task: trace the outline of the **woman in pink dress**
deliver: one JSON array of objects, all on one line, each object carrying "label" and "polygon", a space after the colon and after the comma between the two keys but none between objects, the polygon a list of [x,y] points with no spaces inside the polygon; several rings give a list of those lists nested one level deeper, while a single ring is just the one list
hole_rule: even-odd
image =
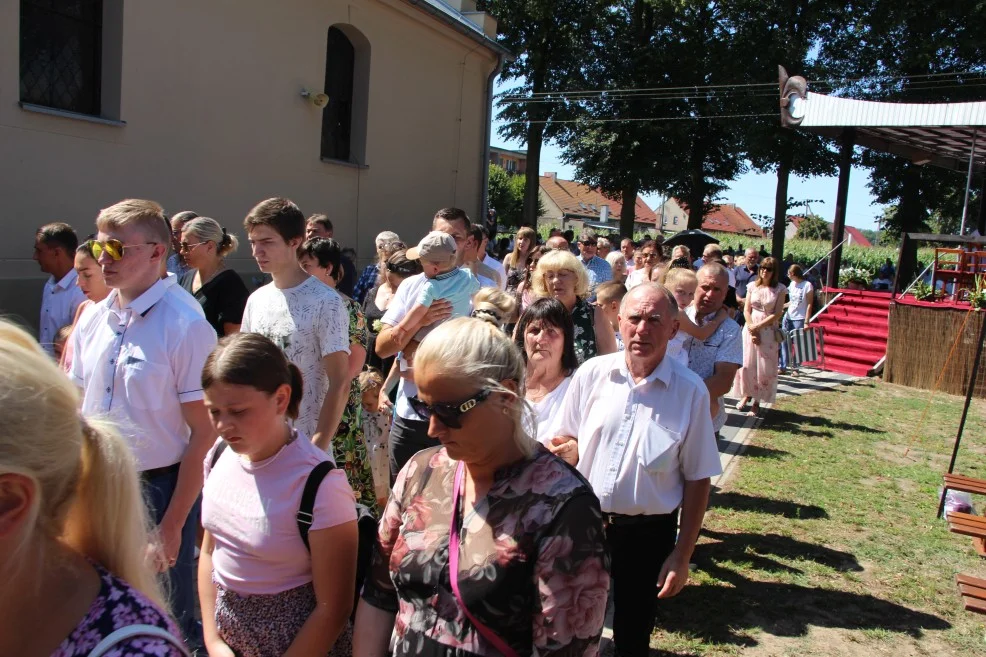
[{"label": "woman in pink dress", "polygon": [[749,286],[745,302],[744,315],[746,321],[743,334],[743,367],[737,372],[732,393],[740,398],[736,408],[742,412],[752,399],[751,415],[759,414],[761,403],[774,403],[776,394],[778,370],[779,344],[775,335],[784,311],[785,289],[778,282],[778,269],[776,259],[769,257],[764,259],[760,265],[755,283]]}]

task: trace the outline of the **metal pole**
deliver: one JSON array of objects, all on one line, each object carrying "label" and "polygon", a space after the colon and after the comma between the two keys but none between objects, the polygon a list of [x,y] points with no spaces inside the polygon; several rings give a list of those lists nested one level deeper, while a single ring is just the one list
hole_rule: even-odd
[{"label": "metal pole", "polygon": [[[948,474],[952,474],[954,469],[958,451],[972,398],[974,392],[984,344],[984,339],[986,339],[986,317],[984,317],[980,331],[975,358],[974,359],[969,381],[963,410],[958,428],[953,450],[948,468]],[[945,495],[948,490],[944,488],[939,505],[937,517],[941,517],[945,502]],[[968,312],[976,312],[972,310]]]},{"label": "metal pole", "polygon": [[960,236],[965,234],[966,218],[967,218],[971,183],[973,172],[974,159],[976,148],[977,134],[978,130],[974,128],[972,146],[970,153],[967,176],[967,183],[965,193],[962,216],[960,231]]}]

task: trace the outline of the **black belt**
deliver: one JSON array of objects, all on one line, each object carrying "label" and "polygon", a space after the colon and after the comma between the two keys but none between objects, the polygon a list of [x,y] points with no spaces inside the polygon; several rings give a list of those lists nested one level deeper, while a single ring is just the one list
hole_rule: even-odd
[{"label": "black belt", "polygon": [[651,523],[665,522],[674,515],[674,512],[670,514],[644,515],[630,515],[611,513],[603,513],[604,522],[608,525],[619,525],[623,526],[644,524]]},{"label": "black belt", "polygon": [[142,480],[147,481],[159,477],[173,474],[178,472],[182,463],[180,462],[171,465],[143,471],[139,473]]}]

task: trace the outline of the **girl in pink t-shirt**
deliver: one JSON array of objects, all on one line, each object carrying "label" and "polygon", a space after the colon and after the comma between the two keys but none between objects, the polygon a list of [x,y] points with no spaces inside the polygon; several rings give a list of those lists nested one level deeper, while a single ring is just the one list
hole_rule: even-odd
[{"label": "girl in pink t-shirt", "polygon": [[[201,550],[198,579],[205,643],[210,657],[254,657],[341,654],[350,651],[351,631],[348,621],[353,605],[358,538],[354,495],[342,470],[330,470],[317,491],[309,534],[310,552],[305,547],[296,521],[304,486],[314,467],[329,457],[306,437],[291,429],[287,419],[296,418],[303,390],[301,374],[274,343],[259,334],[237,333],[222,340],[206,361],[202,376],[206,406],[219,439],[206,458],[201,521],[206,529]],[[216,451],[223,440],[228,445],[215,460]]]}]

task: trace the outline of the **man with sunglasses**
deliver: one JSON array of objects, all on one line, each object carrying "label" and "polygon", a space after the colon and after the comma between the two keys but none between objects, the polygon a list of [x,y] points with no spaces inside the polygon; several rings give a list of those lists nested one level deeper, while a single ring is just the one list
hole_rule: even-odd
[{"label": "man with sunglasses", "polygon": [[620,307],[619,319],[625,350],[587,360],[574,375],[561,410],[560,435],[552,440],[551,450],[574,465],[586,477],[601,503],[612,557],[612,576],[615,606],[613,625],[615,649],[620,656],[643,657],[649,654],[649,639],[654,626],[656,598],[666,599],[679,593],[688,579],[689,563],[702,525],[710,491],[710,478],[722,472],[709,411],[709,394],[701,379],[666,353],[668,343],[678,330],[677,305],[673,296],[659,283],[643,282],[625,295]]},{"label": "man with sunglasses", "polygon": [[155,555],[159,569],[169,574],[172,610],[192,648],[202,645],[201,628],[195,619],[194,556],[205,455],[216,439],[203,403],[201,376],[203,365],[218,339],[197,301],[179,285],[173,273],[162,277],[171,239],[170,228],[160,205],[149,200],[125,200],[101,211],[96,221],[99,233],[89,246],[111,291],[107,298],[84,312],[72,335],[74,354],[70,376],[83,389],[82,415],[112,420],[132,447],[151,515],[157,526],[159,545]]},{"label": "man with sunglasses", "polygon": [[181,211],[176,214],[170,219],[171,233],[171,240],[172,254],[167,258],[166,267],[167,272],[173,274],[180,279],[190,268],[185,261],[181,251],[181,237],[184,225],[190,221],[199,217],[197,213],[193,211]]},{"label": "man with sunglasses", "polygon": [[596,287],[600,284],[612,280],[612,268],[606,260],[598,256],[598,239],[593,231],[586,230],[580,235],[578,246],[581,256],[582,263],[589,275],[589,286],[590,294],[594,293]]}]

